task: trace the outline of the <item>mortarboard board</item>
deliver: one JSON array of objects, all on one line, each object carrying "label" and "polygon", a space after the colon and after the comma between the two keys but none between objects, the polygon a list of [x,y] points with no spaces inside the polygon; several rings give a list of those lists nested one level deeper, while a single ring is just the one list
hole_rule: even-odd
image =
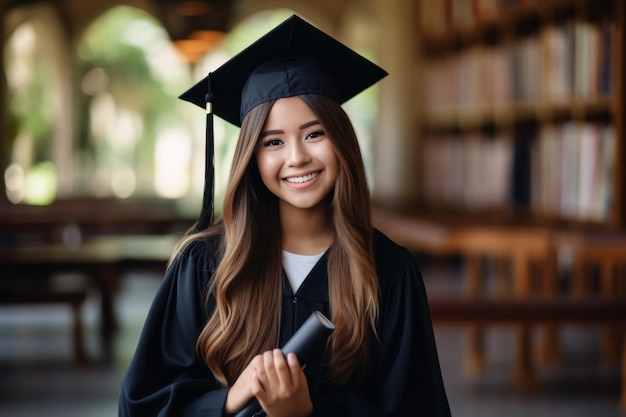
[{"label": "mortarboard board", "polygon": [[319,94],[328,96],[341,104],[348,100],[386,76],[387,72],[378,66],[297,16],[293,15],[260,38],[185,92],[179,98],[207,109],[205,188],[201,216],[195,229],[202,230],[213,221],[213,113],[238,127],[247,113],[258,104],[275,99],[305,94]]}]

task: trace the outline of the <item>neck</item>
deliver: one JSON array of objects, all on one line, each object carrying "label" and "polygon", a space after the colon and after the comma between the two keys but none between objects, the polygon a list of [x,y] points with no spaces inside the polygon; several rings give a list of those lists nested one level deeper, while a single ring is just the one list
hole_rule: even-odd
[{"label": "neck", "polygon": [[332,243],[334,236],[329,223],[329,209],[324,205],[320,205],[314,208],[307,210],[297,209],[291,206],[284,205],[280,205],[281,233],[282,231],[281,239],[282,249],[294,253],[305,255],[314,255],[324,252]]}]

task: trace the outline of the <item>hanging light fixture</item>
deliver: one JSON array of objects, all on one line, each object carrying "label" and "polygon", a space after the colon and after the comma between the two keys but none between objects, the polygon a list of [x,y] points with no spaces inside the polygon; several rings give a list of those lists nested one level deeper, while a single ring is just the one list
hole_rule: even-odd
[{"label": "hanging light fixture", "polygon": [[161,19],[177,49],[186,61],[192,63],[196,62],[205,54],[216,46],[224,37],[229,27],[231,12],[234,0],[169,0],[161,3]]}]

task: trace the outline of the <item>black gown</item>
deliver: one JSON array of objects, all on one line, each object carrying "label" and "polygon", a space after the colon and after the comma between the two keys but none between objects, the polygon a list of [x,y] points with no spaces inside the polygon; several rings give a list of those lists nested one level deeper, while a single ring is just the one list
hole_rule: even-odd
[{"label": "black gown", "polygon": [[[377,326],[379,340],[373,340],[365,369],[353,383],[343,386],[335,386],[324,378],[323,353],[318,363],[308,363],[305,369],[314,408],[313,415],[322,417],[451,416],[441,373],[423,281],[414,258],[407,250],[395,244],[380,232],[374,231],[374,248],[380,287],[380,308]],[[193,243],[174,262],[167,272],[149,312],[135,353],[122,384],[119,403],[119,417],[174,416],[194,416],[215,417],[222,416],[227,390],[221,387],[202,360],[195,353],[196,340],[207,320],[205,295],[207,286],[216,266],[215,253],[216,242],[199,241]],[[282,346],[315,309],[331,318],[328,299],[327,258],[325,254],[314,267],[294,295],[287,280],[283,280],[282,322],[280,342]],[[208,309],[214,308],[213,302],[209,302]]]}]

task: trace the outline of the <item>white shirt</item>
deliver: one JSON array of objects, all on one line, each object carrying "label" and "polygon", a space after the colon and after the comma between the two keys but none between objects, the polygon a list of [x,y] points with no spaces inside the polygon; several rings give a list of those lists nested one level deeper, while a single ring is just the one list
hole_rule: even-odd
[{"label": "white shirt", "polygon": [[309,273],[321,257],[323,256],[324,252],[314,255],[302,255],[289,252],[282,250],[282,261],[284,269],[291,286],[293,293],[297,292],[298,289]]}]

